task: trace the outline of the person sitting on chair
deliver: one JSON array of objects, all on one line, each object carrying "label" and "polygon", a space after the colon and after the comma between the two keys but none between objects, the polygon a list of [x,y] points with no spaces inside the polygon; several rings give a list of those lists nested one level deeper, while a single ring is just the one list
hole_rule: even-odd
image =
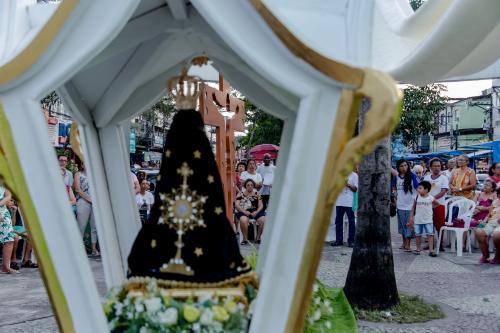
[{"label": "person sitting on chair", "polygon": [[[481,222],[478,226],[475,232],[475,235],[482,253],[479,263],[483,263],[500,264],[500,226],[499,222],[500,216],[500,188],[497,188],[496,192],[497,196],[497,199],[493,201],[488,214]],[[491,261],[489,258],[490,254],[488,244],[489,237],[492,237],[496,251],[495,256]]]},{"label": "person sitting on chair", "polygon": [[236,216],[240,223],[240,227],[243,238],[241,245],[245,245],[248,244],[248,226],[250,219],[256,220],[258,227],[257,235],[255,239],[257,244],[260,244],[261,235],[262,235],[266,218],[262,200],[258,192],[255,188],[255,182],[251,179],[247,179],[244,183],[244,190],[237,195],[236,200],[236,206],[237,212]]}]

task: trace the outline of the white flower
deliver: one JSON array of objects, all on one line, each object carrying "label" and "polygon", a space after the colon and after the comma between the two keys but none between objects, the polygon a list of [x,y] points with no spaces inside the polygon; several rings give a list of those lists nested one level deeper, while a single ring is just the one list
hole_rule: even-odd
[{"label": "white flower", "polygon": [[313,288],[313,293],[317,293],[319,291],[319,287],[317,283],[314,283]]},{"label": "white flower", "polygon": [[114,305],[115,313],[118,317],[119,316],[122,314],[123,304],[121,303],[116,303]]},{"label": "white flower", "polygon": [[133,320],[133,313],[132,312],[128,312],[127,315],[127,319],[131,320],[132,318]]},{"label": "white flower", "polygon": [[312,317],[313,319],[313,321],[318,321],[321,317],[321,312],[319,309],[315,311]]},{"label": "white flower", "polygon": [[315,305],[319,305],[321,300],[319,299],[321,298],[318,297],[314,298],[314,303]]},{"label": "white flower", "polygon": [[325,327],[328,329],[331,329],[332,325],[330,321],[326,321],[325,323]]},{"label": "white flower", "polygon": [[148,313],[152,313],[156,312],[160,310],[162,305],[161,299],[158,297],[153,297],[155,298],[145,300],[144,303],[146,307]]},{"label": "white flower", "polygon": [[150,331],[145,327],[143,325],[139,331],[139,333],[147,333]]},{"label": "white flower", "polygon": [[140,313],[144,311],[144,305],[141,303],[139,302],[135,304],[135,308],[136,312]]},{"label": "white flower", "polygon": [[332,306],[328,306],[326,307],[326,311],[328,314],[332,314],[333,313],[333,309]]},{"label": "white flower", "polygon": [[209,309],[205,309],[202,313],[200,318],[200,322],[202,326],[203,325],[207,326],[212,324],[213,322],[213,314],[211,310]]},{"label": "white flower", "polygon": [[330,307],[331,303],[329,300],[325,300],[324,304],[326,307]]},{"label": "white flower", "polygon": [[168,308],[166,311],[158,314],[158,318],[160,322],[160,323],[170,325],[176,324],[178,319],[178,312],[176,308]]},{"label": "white flower", "polygon": [[193,333],[194,332],[199,332],[201,329],[201,327],[199,323],[194,323],[192,326]]},{"label": "white flower", "polygon": [[222,323],[218,322],[219,321],[214,321],[212,325],[216,333],[217,332],[223,332],[224,330]]}]

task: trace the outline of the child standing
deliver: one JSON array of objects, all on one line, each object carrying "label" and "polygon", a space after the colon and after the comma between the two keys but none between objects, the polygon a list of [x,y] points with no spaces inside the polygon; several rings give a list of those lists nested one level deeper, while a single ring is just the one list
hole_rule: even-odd
[{"label": "child standing", "polygon": [[414,228],[416,237],[416,246],[417,248],[414,254],[419,255],[421,251],[421,240],[423,235],[427,235],[429,246],[429,256],[436,257],[434,250],[433,210],[433,206],[439,205],[439,202],[431,195],[429,193],[431,189],[431,183],[427,181],[423,181],[418,184],[417,191],[418,194],[414,202],[410,218],[409,228]]}]

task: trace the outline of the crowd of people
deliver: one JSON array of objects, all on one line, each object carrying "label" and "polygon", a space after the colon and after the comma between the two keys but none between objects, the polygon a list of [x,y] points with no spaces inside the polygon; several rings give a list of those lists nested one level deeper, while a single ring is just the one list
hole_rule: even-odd
[{"label": "crowd of people", "polygon": [[[447,199],[457,200],[462,198],[474,201],[475,207],[470,224],[470,228],[474,229],[476,239],[482,252],[481,263],[500,264],[500,228],[499,224],[500,212],[500,163],[494,163],[489,170],[489,178],[485,180],[480,191],[477,191],[478,180],[475,171],[469,167],[469,159],[467,155],[461,155],[454,159],[448,160],[446,164],[438,158],[416,165],[411,170],[409,161],[403,160],[396,161],[396,169],[392,170],[393,177],[392,188],[397,210],[398,230],[402,237],[402,243],[401,250],[419,255],[422,251],[422,237],[427,237],[429,253],[433,258],[437,255],[433,249],[439,245],[440,251],[444,251],[443,244],[434,244],[434,237],[435,231],[439,232],[442,227],[446,224],[457,227],[463,227],[464,222],[458,215],[458,211],[447,209]],[[496,251],[494,258],[490,260],[489,241],[490,236],[492,238]],[[412,251],[410,242],[414,237],[416,241],[416,249]],[[464,245],[467,240],[465,236]]]}]

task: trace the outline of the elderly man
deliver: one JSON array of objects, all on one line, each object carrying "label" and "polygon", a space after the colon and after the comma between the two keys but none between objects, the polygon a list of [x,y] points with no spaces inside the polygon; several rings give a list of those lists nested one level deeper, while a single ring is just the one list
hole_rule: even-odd
[{"label": "elderly man", "polygon": [[451,178],[451,175],[453,171],[456,167],[456,159],[454,158],[447,160],[447,170],[443,171],[443,175],[444,175],[448,178],[448,182]]}]

